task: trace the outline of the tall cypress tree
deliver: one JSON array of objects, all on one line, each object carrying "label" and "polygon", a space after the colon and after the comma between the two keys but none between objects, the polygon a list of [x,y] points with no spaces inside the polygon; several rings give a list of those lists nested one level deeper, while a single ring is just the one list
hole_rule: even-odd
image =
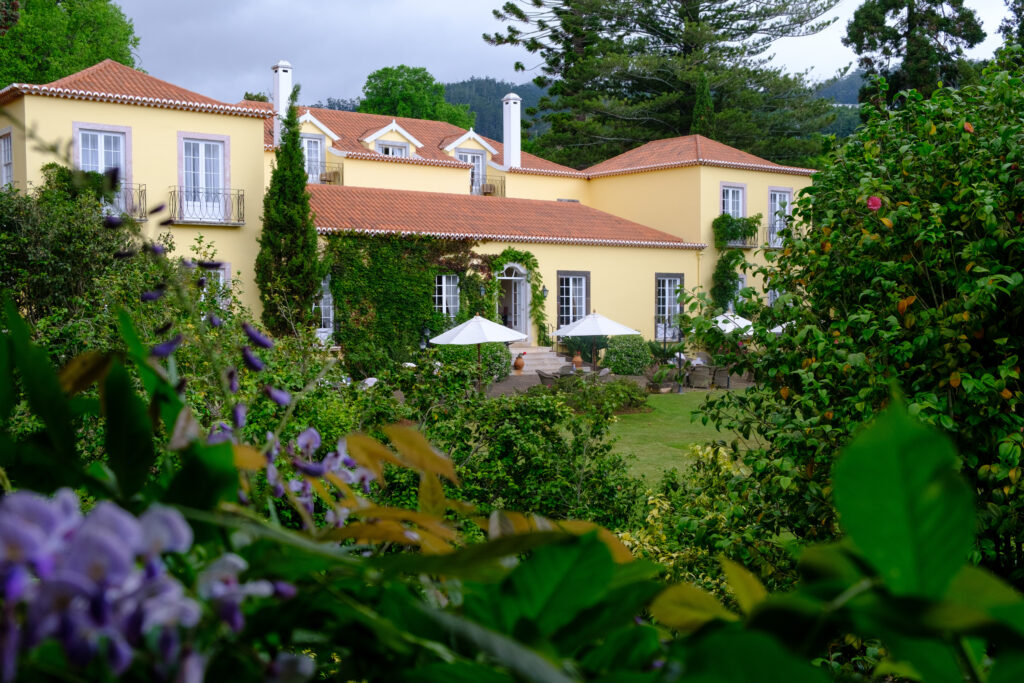
[{"label": "tall cypress tree", "polygon": [[690,127],[690,134],[697,134],[714,139],[714,106],[712,101],[708,76],[704,71],[700,73]]},{"label": "tall cypress tree", "polygon": [[306,189],[307,175],[300,137],[300,127],[296,102],[300,90],[297,85],[291,94],[288,112],[282,123],[281,141],[275,156],[275,165],[264,200],[263,213],[263,229],[259,239],[260,249],[256,262],[255,273],[263,307],[262,320],[266,327],[274,334],[288,334],[313,323],[313,303],[320,290],[322,267],[319,261],[317,237],[310,207],[310,196]]}]

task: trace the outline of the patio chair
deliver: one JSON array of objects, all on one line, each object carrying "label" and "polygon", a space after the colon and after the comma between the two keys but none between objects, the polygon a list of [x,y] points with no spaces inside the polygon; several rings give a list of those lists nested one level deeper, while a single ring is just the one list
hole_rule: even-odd
[{"label": "patio chair", "polygon": [[571,364],[567,364],[559,368],[557,374],[559,376],[567,376],[574,375],[576,371],[575,367]]},{"label": "patio chair", "polygon": [[713,367],[706,365],[694,365],[688,376],[689,386],[696,388],[710,388],[713,372]]},{"label": "patio chair", "polygon": [[539,369],[535,371],[540,380],[540,382],[543,386],[550,387],[554,386],[555,382],[559,378],[559,374],[544,371]]},{"label": "patio chair", "polygon": [[720,388],[730,389],[730,371],[728,367],[724,366],[719,366],[715,368],[713,376],[713,383]]},{"label": "patio chair", "polygon": [[599,381],[605,381],[603,382],[611,381],[612,377],[612,371],[608,368],[604,368],[598,372],[596,379]]},{"label": "patio chair", "polygon": [[699,351],[695,353],[695,357],[705,364],[712,365],[713,361],[712,357],[707,352],[703,351]]}]

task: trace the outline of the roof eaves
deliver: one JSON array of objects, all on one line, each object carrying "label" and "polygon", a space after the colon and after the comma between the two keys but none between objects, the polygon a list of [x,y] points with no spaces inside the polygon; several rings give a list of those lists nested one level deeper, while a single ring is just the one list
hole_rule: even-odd
[{"label": "roof eaves", "polygon": [[511,173],[537,175],[542,175],[581,178],[585,179],[589,177],[585,172],[579,171],[565,171],[554,169],[544,169],[515,167],[507,168],[507,172]]},{"label": "roof eaves", "polygon": [[729,168],[795,175],[804,175],[809,176],[816,172],[814,169],[767,164],[762,164],[704,159],[660,163],[602,171],[591,172],[587,174],[587,178],[596,178],[617,175],[634,174],[649,171],[695,166],[705,166]]},{"label": "roof eaves", "polygon": [[453,160],[431,159],[420,157],[416,158],[410,157],[401,157],[385,155],[372,152],[348,152],[344,154],[345,158],[357,159],[393,163],[403,163],[417,165],[424,165],[468,169],[473,165]]},{"label": "roof eaves", "polygon": [[317,227],[318,234],[327,235],[338,233],[352,233],[370,235],[397,234],[404,237],[414,235],[428,236],[447,239],[500,242],[570,244],[577,245],[631,247],[673,248],[677,249],[702,250],[707,248],[707,244],[669,241],[639,240],[622,240],[587,238],[537,236],[508,234],[478,233],[454,233],[424,229],[413,230],[333,227]]},{"label": "roof eaves", "polygon": [[270,118],[274,113],[254,108],[225,104],[215,104],[111,93],[62,88],[54,88],[44,85],[14,83],[0,91],[0,105],[12,100],[12,94],[47,96],[68,99],[85,100],[154,107],[159,108],[227,114],[258,118]]}]

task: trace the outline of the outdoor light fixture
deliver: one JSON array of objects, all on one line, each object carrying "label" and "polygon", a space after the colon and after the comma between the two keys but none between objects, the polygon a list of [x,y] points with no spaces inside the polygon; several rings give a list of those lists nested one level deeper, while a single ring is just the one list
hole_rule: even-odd
[{"label": "outdoor light fixture", "polygon": [[548,296],[549,291],[547,287],[543,285],[541,292],[542,297],[546,299]]}]

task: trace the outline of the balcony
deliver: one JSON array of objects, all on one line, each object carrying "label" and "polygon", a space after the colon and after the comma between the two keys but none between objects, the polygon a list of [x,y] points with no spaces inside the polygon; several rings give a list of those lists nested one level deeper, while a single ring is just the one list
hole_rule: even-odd
[{"label": "balcony", "polygon": [[168,206],[172,222],[182,224],[198,224],[241,225],[245,222],[244,190],[223,188],[211,189],[171,186]]},{"label": "balcony", "polygon": [[778,249],[783,247],[783,239],[780,233],[787,227],[786,220],[776,220],[770,222],[766,227],[766,238],[765,242],[767,248]]},{"label": "balcony", "polygon": [[758,238],[756,234],[749,237],[731,240],[727,242],[727,246],[733,248],[750,249],[758,247]]},{"label": "balcony", "polygon": [[339,163],[306,162],[307,177],[307,183],[311,184],[344,185],[343,164]]},{"label": "balcony", "polygon": [[135,184],[121,183],[120,187],[114,191],[112,199],[106,208],[110,213],[124,214],[137,221],[144,221],[148,219],[147,208],[146,184]]},{"label": "balcony", "polygon": [[481,183],[478,178],[471,178],[470,189],[473,195],[505,197],[505,178],[502,176],[488,176],[483,179]]}]

